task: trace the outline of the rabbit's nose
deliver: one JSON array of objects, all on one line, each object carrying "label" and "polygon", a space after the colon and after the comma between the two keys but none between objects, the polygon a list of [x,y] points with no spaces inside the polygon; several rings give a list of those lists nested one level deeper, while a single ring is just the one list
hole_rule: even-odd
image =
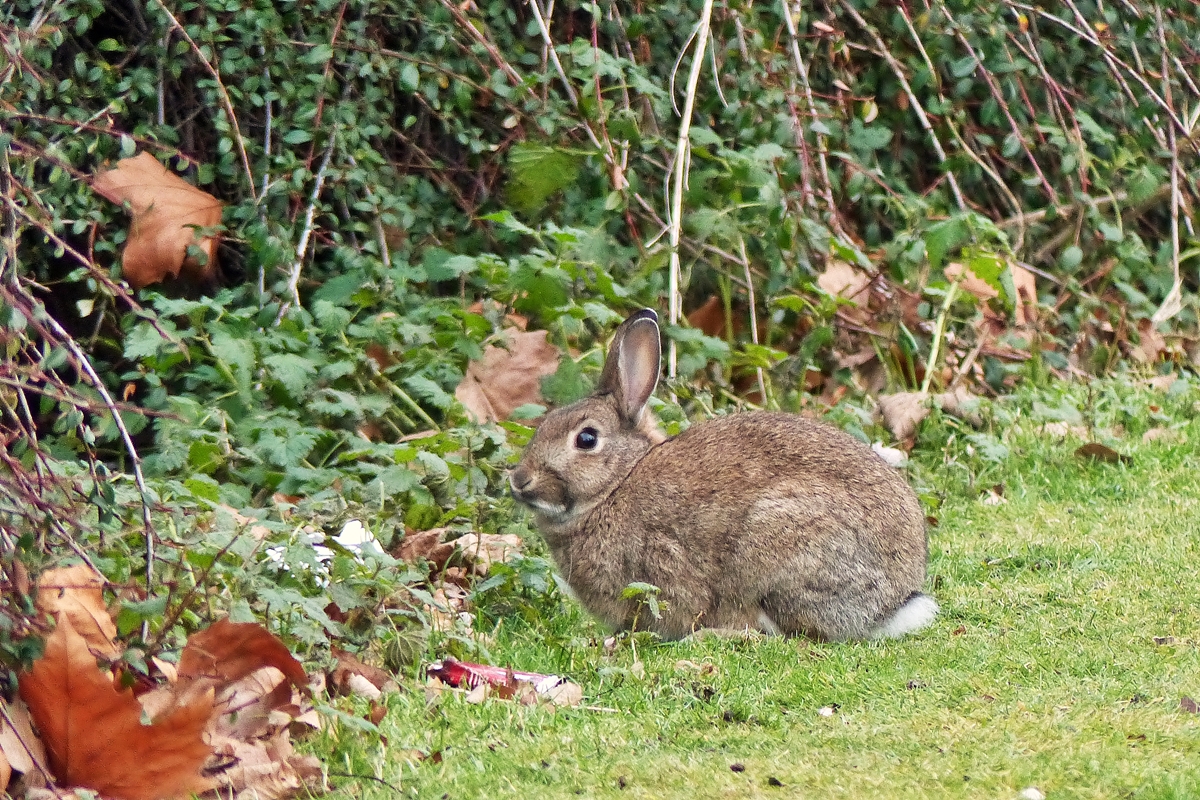
[{"label": "rabbit's nose", "polygon": [[519,466],[510,473],[509,478],[510,485],[514,492],[519,493],[523,492],[531,488],[534,482],[534,476],[532,471],[524,467]]}]

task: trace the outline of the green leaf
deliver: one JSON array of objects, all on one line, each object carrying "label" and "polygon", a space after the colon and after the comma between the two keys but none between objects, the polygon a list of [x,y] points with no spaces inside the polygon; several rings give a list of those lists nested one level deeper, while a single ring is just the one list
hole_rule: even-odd
[{"label": "green leaf", "polygon": [[851,125],[851,130],[848,136],[848,143],[854,148],[861,151],[874,151],[886,147],[892,138],[892,131],[879,125],[871,126],[865,126],[856,118]]},{"label": "green leaf", "polygon": [[521,143],[513,147],[509,157],[509,170],[511,178],[506,188],[509,197],[513,203],[523,210],[531,212],[541,208],[550,196],[575,183],[581,159],[567,150],[528,143]]},{"label": "green leaf", "polygon": [[928,229],[923,238],[929,263],[933,270],[940,271],[947,254],[962,245],[968,237],[969,233],[965,219],[959,216],[934,224]]},{"label": "green leaf", "polygon": [[579,364],[570,357],[563,357],[560,362],[556,372],[541,379],[541,390],[543,397],[551,403],[560,406],[569,404],[585,396],[590,390],[590,384],[585,377]]},{"label": "green leaf", "polygon": [[411,63],[407,63],[401,68],[400,79],[400,85],[403,90],[412,93],[418,90],[420,83],[420,73],[417,65]]},{"label": "green leaf", "polygon": [[276,380],[280,382],[291,396],[295,399],[304,399],[312,378],[316,372],[316,367],[310,360],[296,354],[284,353],[269,355],[263,358],[263,362]]}]

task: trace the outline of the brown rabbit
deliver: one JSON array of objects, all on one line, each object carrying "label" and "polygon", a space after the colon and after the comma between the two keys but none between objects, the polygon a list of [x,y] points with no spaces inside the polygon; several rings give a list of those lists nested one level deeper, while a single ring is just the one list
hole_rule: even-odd
[{"label": "brown rabbit", "polygon": [[[935,600],[919,592],[926,575],[927,547],[924,516],[912,488],[868,447],[840,430],[789,413],[740,413],[696,424],[672,439],[659,434],[646,405],[658,382],[661,352],[657,315],[649,308],[633,315],[617,329],[595,395],[546,415],[509,480],[516,499],[531,508],[561,572],[584,606],[612,628],[640,627],[676,640],[702,627],[800,635],[826,640],[898,637],[928,625],[938,611]],[[661,618],[656,619],[621,594],[634,581],[660,588]]]}]

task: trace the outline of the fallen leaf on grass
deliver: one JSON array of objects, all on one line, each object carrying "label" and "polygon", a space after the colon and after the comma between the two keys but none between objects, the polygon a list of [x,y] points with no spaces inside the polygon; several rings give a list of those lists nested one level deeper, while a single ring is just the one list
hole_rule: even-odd
[{"label": "fallen leaf on grass", "polygon": [[44,656],[19,678],[20,696],[28,705],[48,754],[49,763],[59,785],[86,787],[120,800],[159,800],[204,791],[214,785],[199,772],[212,751],[201,736],[213,709],[211,692],[201,694],[148,725],[141,724],[142,708],[130,690],[118,691],[109,676],[99,670],[84,638],[73,629],[69,616],[60,616],[56,630],[46,639]]},{"label": "fallen leaf on grass", "polygon": [[1132,458],[1122,454],[1100,443],[1092,442],[1081,446],[1075,450],[1075,455],[1081,459],[1114,464],[1120,463],[1127,464],[1132,463]]},{"label": "fallen leaf on grass", "polygon": [[520,537],[513,534],[483,534],[469,533],[450,543],[461,551],[464,557],[473,567],[476,574],[480,576],[487,575],[492,563],[503,563],[512,555],[519,552],[522,544]]},{"label": "fallen leaf on grass", "polygon": [[917,392],[907,392],[888,395],[882,395],[877,398],[879,410],[885,425],[900,442],[914,436],[919,425],[930,413],[927,394]]},{"label": "fallen leaf on grass", "polygon": [[490,696],[506,699],[516,699],[525,704],[545,700],[556,706],[578,706],[582,701],[582,691],[579,686],[558,676],[517,671],[502,667],[497,667],[458,661],[452,657],[429,665],[426,670],[428,676],[451,687],[471,689],[467,702],[480,702]]},{"label": "fallen leaf on grass", "polygon": [[442,570],[454,552],[455,545],[451,542],[442,542],[442,538],[450,529],[442,527],[423,531],[407,531],[397,547],[393,547],[391,555],[401,560],[412,564],[424,559],[436,570]]},{"label": "fallen leaf on grass", "polygon": [[504,346],[490,344],[485,348],[483,360],[470,362],[463,380],[455,391],[455,396],[463,405],[472,419],[479,423],[495,422],[507,419],[515,409],[523,405],[542,403],[540,383],[542,377],[552,375],[558,370],[559,350],[547,341],[547,330],[530,332],[508,329],[499,334]]},{"label": "fallen leaf on grass", "polygon": [[[144,152],[133,158],[121,159],[115,168],[97,174],[93,181],[93,190],[116,204],[130,203],[133,218],[122,257],[122,271],[125,278],[135,289],[176,277],[182,272],[193,280],[202,281],[212,276],[216,267],[217,236],[207,236],[197,242],[194,226],[211,227],[221,224],[222,205],[215,197],[191,185],[167,169],[150,154]],[[206,256],[204,265],[187,255],[188,247],[196,243]]]},{"label": "fallen leaf on grass", "polygon": [[[366,663],[355,656],[338,648],[334,648],[332,652],[336,660],[336,665],[329,675],[328,684],[333,694],[358,694],[377,700],[381,692],[397,688],[393,675],[383,669]],[[352,680],[356,677],[366,681],[368,685],[374,688],[375,692],[365,692]]]},{"label": "fallen leaf on grass", "polygon": [[178,675],[180,680],[204,678],[216,679],[224,683],[234,682],[266,666],[276,667],[299,689],[306,690],[308,679],[303,668],[283,643],[264,628],[256,623],[235,623],[223,618],[208,628],[190,636],[178,664]]},{"label": "fallen leaf on grass", "polygon": [[1200,705],[1195,700],[1188,696],[1182,696],[1180,702],[1180,707],[1184,712],[1193,714],[1200,713]]},{"label": "fallen leaf on grass", "polygon": [[117,631],[102,597],[105,579],[84,563],[69,567],[47,570],[37,580],[36,610],[49,617],[70,619],[73,628],[86,642],[95,655],[111,660],[120,655],[121,649],[115,642]]}]

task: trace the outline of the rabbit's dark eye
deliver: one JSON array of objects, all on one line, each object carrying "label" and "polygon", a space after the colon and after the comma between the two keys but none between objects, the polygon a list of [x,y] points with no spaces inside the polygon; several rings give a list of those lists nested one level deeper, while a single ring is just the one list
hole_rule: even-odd
[{"label": "rabbit's dark eye", "polygon": [[597,445],[599,441],[598,431],[591,427],[586,427],[579,432],[575,438],[575,447],[581,450],[593,450]]}]

